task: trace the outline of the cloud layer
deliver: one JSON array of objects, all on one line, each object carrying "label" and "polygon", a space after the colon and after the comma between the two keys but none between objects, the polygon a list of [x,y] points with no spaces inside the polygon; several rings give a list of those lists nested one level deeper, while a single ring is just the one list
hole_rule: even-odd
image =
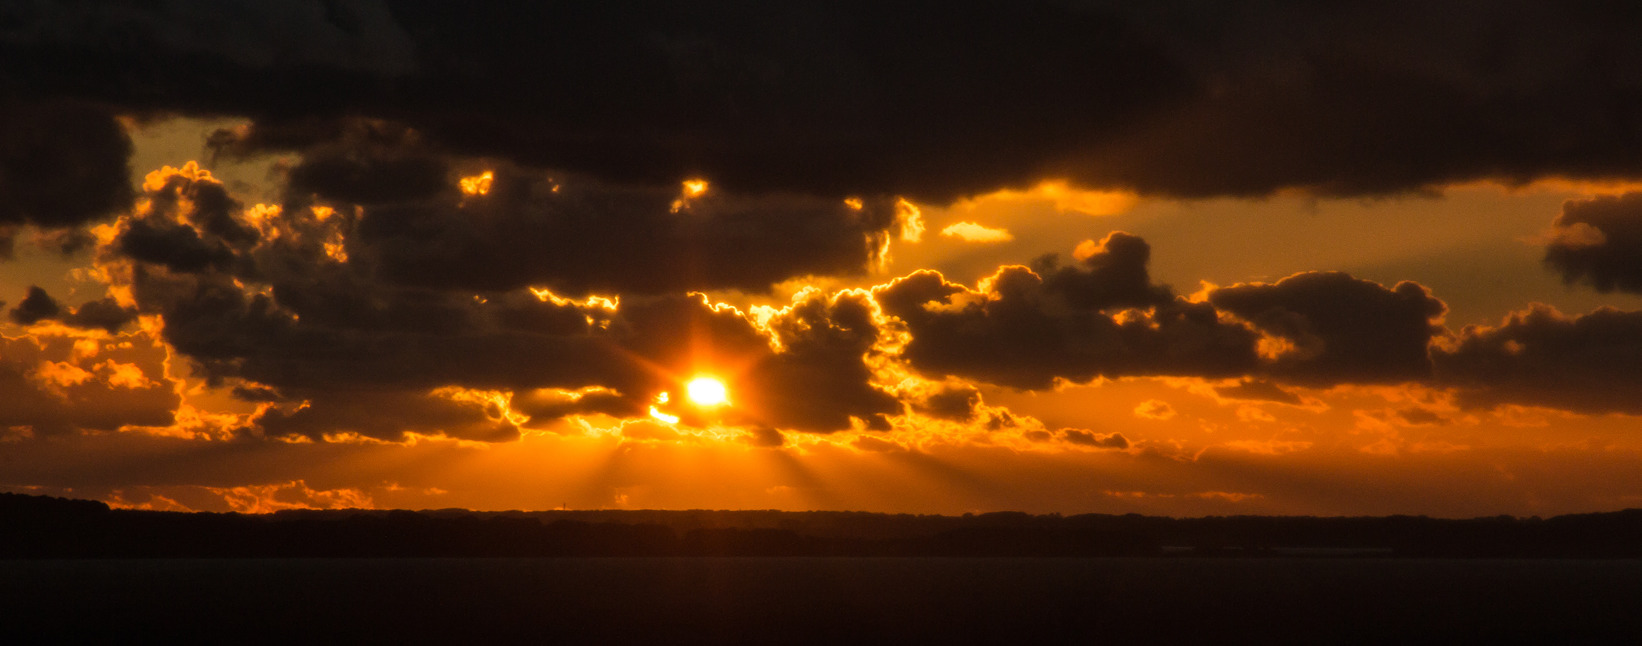
[{"label": "cloud layer", "polygon": [[[1086,185],[1177,196],[1264,195],[1287,187],[1329,194],[1373,194],[1486,178],[1521,181],[1550,176],[1608,178],[1642,171],[1632,152],[1642,134],[1630,116],[1642,94],[1642,53],[1629,9],[1589,3],[1401,2],[1364,7],[1293,2],[1227,5],[1175,0],[1163,2],[971,2],[931,10],[912,2],[662,3],[537,3],[457,7],[405,2],[175,3],[70,11],[44,2],[26,6],[0,33],[8,81],[26,96],[94,102],[120,111],[242,115],[258,122],[251,149],[305,149],[337,138],[347,117],[366,116],[404,124],[437,150],[655,187],[702,175],[737,193],[791,192],[827,196],[897,194],[942,201],[1057,176]],[[113,196],[88,193],[83,203],[58,217],[101,211]]]}]

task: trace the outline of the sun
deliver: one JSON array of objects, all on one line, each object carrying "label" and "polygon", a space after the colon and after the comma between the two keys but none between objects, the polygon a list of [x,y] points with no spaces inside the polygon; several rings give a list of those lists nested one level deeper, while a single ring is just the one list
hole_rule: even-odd
[{"label": "sun", "polygon": [[702,376],[693,379],[686,385],[687,397],[693,403],[699,406],[717,406],[727,403],[727,391],[725,385],[715,378]]}]

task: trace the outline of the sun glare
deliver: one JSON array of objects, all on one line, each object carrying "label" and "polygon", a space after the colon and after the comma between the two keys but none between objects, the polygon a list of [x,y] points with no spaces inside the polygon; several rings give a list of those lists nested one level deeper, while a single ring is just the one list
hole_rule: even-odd
[{"label": "sun glare", "polygon": [[725,385],[719,380],[709,377],[697,377],[687,384],[687,395],[690,401],[699,406],[717,406],[727,403],[727,391]]}]

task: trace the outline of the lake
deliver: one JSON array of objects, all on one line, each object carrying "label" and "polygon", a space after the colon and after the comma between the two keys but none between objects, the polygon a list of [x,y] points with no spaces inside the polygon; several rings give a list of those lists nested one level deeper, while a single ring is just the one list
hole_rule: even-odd
[{"label": "lake", "polygon": [[1358,558],[1207,559],[1203,558],[1007,559],[881,558],[569,558],[561,559],[309,559],[0,561],[0,643],[132,642],[193,643],[905,643],[1213,643],[1231,640],[1270,643],[1391,643],[1411,640],[1593,642],[1642,633],[1642,561],[1506,560],[1437,560]]}]

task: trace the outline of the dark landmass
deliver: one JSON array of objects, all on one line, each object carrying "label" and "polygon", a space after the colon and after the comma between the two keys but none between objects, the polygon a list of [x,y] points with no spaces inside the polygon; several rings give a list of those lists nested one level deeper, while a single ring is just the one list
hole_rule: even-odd
[{"label": "dark landmass", "polygon": [[111,509],[101,502],[0,493],[0,558],[135,558],[704,556],[1086,557],[1097,556],[1343,556],[1469,558],[1642,558],[1642,510],[1532,518],[1437,519],[1420,516],[1358,517],[1229,516],[1180,519],[1134,515],[1035,515],[1007,512],[957,516],[888,514],[861,512],[710,511],[631,511],[609,510],[523,512],[332,510],[300,510],[261,515]]}]

